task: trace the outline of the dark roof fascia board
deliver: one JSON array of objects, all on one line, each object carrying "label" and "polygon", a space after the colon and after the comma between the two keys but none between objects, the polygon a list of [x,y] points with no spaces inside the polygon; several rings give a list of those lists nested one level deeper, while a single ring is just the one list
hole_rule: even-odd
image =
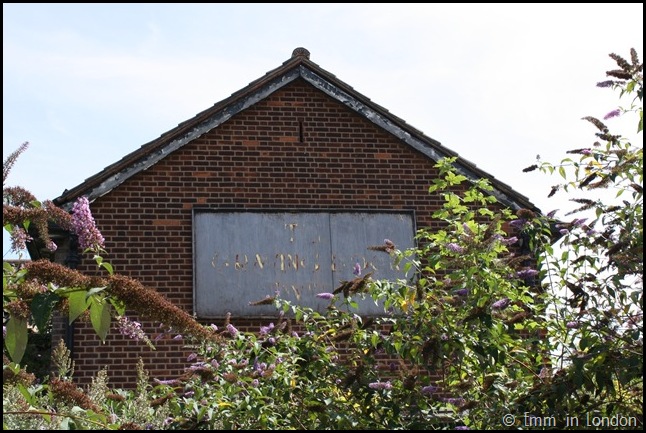
[{"label": "dark roof fascia board", "polygon": [[475,165],[408,124],[317,65],[309,60],[302,58],[292,58],[247,86],[162,135],[157,139],[146,144],[72,189],[65,192],[53,202],[69,210],[72,200],[83,194],[91,201],[108,193],[136,174],[149,168],[173,152],[222,124],[235,115],[257,103],[300,77],[314,87],[409,145],[432,160],[437,161],[444,157],[458,157],[455,165],[458,172],[473,181],[483,178],[489,179],[494,189],[492,193],[501,203],[515,210],[522,208],[538,209],[525,197],[487,173],[479,169]]},{"label": "dark roof fascia board", "polygon": [[[180,139],[195,129],[195,125],[206,123],[213,117],[244,99],[245,95],[251,94],[274,82],[298,78],[289,71],[303,59],[296,57],[284,62],[282,66],[268,72],[262,77],[255,80],[243,88],[235,92],[228,97],[216,103],[211,107],[182,122],[176,127],[161,134],[161,136],[141,146],[99,172],[89,177],[85,181],[69,190],[65,190],[61,195],[53,200],[54,204],[69,209],[70,202],[83,195],[91,201],[110,191],[109,189],[101,194],[92,194],[99,184],[104,184],[108,179],[119,180],[113,187],[117,186],[131,176],[124,178],[118,174],[127,170],[129,166],[137,165],[142,159],[146,159],[146,155],[166,146],[169,141]],[[229,109],[230,115],[236,114]],[[284,81],[285,85],[291,81]],[[136,170],[133,175],[140,171]]]},{"label": "dark roof fascia board", "polygon": [[[250,95],[236,100],[210,116],[177,138],[173,139],[165,145],[154,149],[126,167],[108,177],[99,184],[91,188],[89,193],[84,187],[88,187],[87,183],[92,181],[92,177],[72,190],[66,192],[53,202],[60,204],[65,208],[71,207],[70,200],[85,194],[90,202],[108,193],[131,177],[144,170],[148,169],[173,152],[222,124],[238,113],[255,104],[299,77],[299,72],[295,69],[284,74],[278,80],[274,80]],[[160,139],[169,135],[174,131],[170,131]],[[144,149],[139,149],[133,153],[138,153]],[[104,172],[112,168],[108,167]],[[186,122],[180,126],[185,126]]]},{"label": "dark roof fascia board", "polygon": [[426,141],[418,138],[424,136],[420,131],[414,137],[408,130],[415,129],[405,125],[401,125],[402,121],[396,117],[377,109],[374,109],[369,105],[318,75],[312,70],[301,65],[299,68],[303,79],[332,98],[338,101],[417,150],[436,162],[445,157],[458,156],[455,166],[457,171],[472,181],[476,181],[482,178],[486,178],[490,180],[494,187],[492,194],[502,203],[515,210],[522,208],[535,208],[526,197],[519,197],[518,193],[510,195],[504,191],[514,192],[510,187],[495,179],[490,175],[479,169],[472,163],[462,158],[458,154],[443,146],[435,140],[425,137]]}]

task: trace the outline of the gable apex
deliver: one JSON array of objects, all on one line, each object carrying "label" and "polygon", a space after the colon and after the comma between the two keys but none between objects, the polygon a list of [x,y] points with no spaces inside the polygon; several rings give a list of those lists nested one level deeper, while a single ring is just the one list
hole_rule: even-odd
[{"label": "gable apex", "polygon": [[53,200],[56,205],[66,208],[78,197],[85,196],[91,201],[108,193],[136,174],[151,167],[172,153],[224,123],[237,114],[258,103],[297,79],[301,79],[316,89],[397,138],[433,161],[446,157],[458,157],[455,164],[457,171],[474,181],[485,177],[494,186],[493,195],[504,204],[515,210],[523,208],[539,211],[527,198],[444,146],[438,141],[424,134],[336,77],[310,60],[310,52],[306,48],[298,47],[293,50],[291,58],[230,96],[166,132],[115,162]]},{"label": "gable apex", "polygon": [[310,58],[310,53],[308,49],[301,47],[297,47],[292,53],[292,57],[303,57],[309,60]]}]

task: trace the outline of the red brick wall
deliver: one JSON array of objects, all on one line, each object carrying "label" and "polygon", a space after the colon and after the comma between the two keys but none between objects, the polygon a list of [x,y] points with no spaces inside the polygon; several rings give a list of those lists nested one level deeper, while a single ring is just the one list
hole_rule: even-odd
[{"label": "red brick wall", "polygon": [[[173,153],[152,167],[138,174],[92,204],[93,214],[105,238],[110,260],[117,272],[137,279],[147,286],[154,287],[179,306],[192,313],[192,289],[193,285],[191,209],[195,206],[219,208],[314,209],[415,209],[418,227],[434,225],[431,213],[444,203],[441,196],[428,194],[428,188],[437,172],[429,159],[345,107],[301,81],[296,81],[232,118],[214,130]],[[144,345],[124,338],[113,328],[106,344],[101,344],[88,325],[78,324],[75,334],[76,379],[86,383],[103,365],[109,365],[110,383],[114,386],[133,386],[136,378],[135,367],[138,357],[142,356],[152,377],[169,378],[181,374],[190,350],[183,348],[181,341],[167,339],[160,342],[154,352]],[[240,320],[234,317],[232,321],[239,329],[256,331],[271,320]],[[91,263],[86,262],[80,269],[91,269]],[[148,325],[146,329],[154,337],[153,329]]]}]

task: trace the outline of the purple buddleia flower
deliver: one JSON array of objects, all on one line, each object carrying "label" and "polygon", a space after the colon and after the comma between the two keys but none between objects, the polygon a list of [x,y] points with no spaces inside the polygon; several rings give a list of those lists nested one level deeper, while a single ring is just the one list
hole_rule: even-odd
[{"label": "purple buddleia flower", "polygon": [[202,371],[206,371],[210,370],[209,364],[206,363],[202,361],[199,361],[188,367],[189,372],[190,371],[198,371],[198,372]]},{"label": "purple buddleia flower", "polygon": [[518,219],[510,221],[509,224],[513,227],[519,229],[521,229],[527,224],[528,220],[523,218],[524,219]]},{"label": "purple buddleia flower", "polygon": [[569,230],[565,228],[563,228],[559,230],[559,232],[560,234],[565,236],[566,235],[569,233]]},{"label": "purple buddleia flower", "polygon": [[264,362],[259,363],[255,362],[254,363],[254,370],[260,372],[265,371],[267,368],[267,364]]},{"label": "purple buddleia flower", "polygon": [[378,382],[373,382],[368,385],[371,389],[382,390],[387,390],[392,388],[392,384],[388,381],[386,382],[376,381]]},{"label": "purple buddleia flower", "polygon": [[104,238],[96,227],[94,219],[91,213],[88,199],[85,197],[79,197],[72,207],[72,231],[78,237],[79,245],[82,249],[102,247],[104,246]]},{"label": "purple buddleia flower", "polygon": [[541,369],[538,376],[542,379],[547,379],[551,377],[552,373],[550,369],[547,367],[545,366],[541,368]]},{"label": "purple buddleia flower", "polygon": [[555,215],[558,210],[559,209],[555,209],[551,211],[547,214],[547,217],[552,218],[554,218]]},{"label": "purple buddleia flower", "polygon": [[58,248],[58,247],[54,241],[50,240],[47,243],[46,248],[51,252],[55,252]]},{"label": "purple buddleia flower", "polygon": [[457,244],[458,243],[451,242],[446,245],[447,249],[455,253],[457,253],[459,254],[464,252],[464,248]]},{"label": "purple buddleia flower", "polygon": [[456,291],[455,294],[459,296],[467,296],[468,294],[468,290],[467,288],[463,288]]},{"label": "purple buddleia flower", "polygon": [[434,393],[438,390],[438,387],[432,385],[428,385],[421,388],[421,393],[424,395],[430,395]]},{"label": "purple buddleia flower", "polygon": [[273,322],[272,322],[267,326],[261,326],[260,329],[260,336],[265,336],[271,332],[274,328],[275,326]]},{"label": "purple buddleia flower", "polygon": [[599,82],[595,85],[598,87],[602,88],[606,88],[611,87],[614,83],[614,81],[610,80],[605,81]]},{"label": "purple buddleia flower", "polygon": [[329,300],[333,298],[335,294],[324,292],[323,293],[319,293],[315,296],[322,299]]},{"label": "purple buddleia flower", "polygon": [[228,332],[230,333],[232,337],[236,337],[238,334],[238,329],[233,326],[233,325],[229,323],[226,327]]},{"label": "purple buddleia flower", "polygon": [[138,341],[142,340],[146,337],[144,332],[141,328],[141,324],[138,322],[129,320],[126,316],[120,316],[117,318],[117,322],[119,330],[122,334],[128,337]]},{"label": "purple buddleia flower", "polygon": [[14,227],[11,233],[11,242],[12,246],[11,248],[14,252],[18,252],[22,250],[26,249],[26,243],[34,239],[21,227]]},{"label": "purple buddleia flower", "polygon": [[578,227],[580,226],[587,221],[588,218],[578,218],[580,219],[575,219],[572,223],[573,226]]},{"label": "purple buddleia flower", "polygon": [[181,381],[177,379],[173,379],[165,380],[154,379],[154,382],[160,385],[176,386],[181,385]]},{"label": "purple buddleia flower", "polygon": [[512,245],[518,242],[518,238],[515,236],[508,238],[503,238],[501,241],[502,244],[506,246]]},{"label": "purple buddleia flower", "polygon": [[508,307],[510,303],[510,299],[508,298],[504,298],[494,302],[491,306],[491,308],[495,310],[502,310]]},{"label": "purple buddleia flower", "polygon": [[187,361],[190,362],[195,360],[196,358],[197,360],[198,355],[196,353],[192,353],[187,357]]},{"label": "purple buddleia flower", "polygon": [[517,272],[517,277],[521,279],[525,279],[533,277],[539,274],[539,271],[532,269],[524,269]]},{"label": "purple buddleia flower", "polygon": [[604,116],[604,120],[607,120],[619,116],[621,112],[619,109],[616,109],[611,111]]},{"label": "purple buddleia flower", "polygon": [[361,275],[361,266],[358,262],[356,263],[355,264],[353,270],[353,274],[358,277],[359,276]]},{"label": "purple buddleia flower", "polygon": [[579,323],[575,321],[570,321],[566,323],[566,328],[571,329],[575,329],[579,328]]},{"label": "purple buddleia flower", "polygon": [[581,149],[580,153],[584,155],[591,155],[593,150],[585,148],[587,149]]},{"label": "purple buddleia flower", "polygon": [[456,425],[455,430],[470,430],[470,428],[466,426],[457,426]]}]

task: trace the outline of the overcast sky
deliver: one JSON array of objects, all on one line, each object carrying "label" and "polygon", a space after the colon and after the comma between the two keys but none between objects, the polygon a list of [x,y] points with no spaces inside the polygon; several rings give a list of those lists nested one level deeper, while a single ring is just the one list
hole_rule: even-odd
[{"label": "overcast sky", "polygon": [[[568,149],[590,146],[596,129],[580,118],[590,115],[600,118],[623,102],[614,91],[594,87],[615,64],[607,55],[614,52],[628,59],[631,46],[643,57],[643,3],[616,4],[203,4],[3,4],[3,159],[27,140],[31,145],[14,166],[6,184],[24,186],[42,200],[55,198],[134,150],[223,99],[290,59],[294,47],[306,47],[312,61],[405,121],[520,192],[545,212],[564,207],[557,197],[548,200],[549,187],[559,180],[539,173],[522,173],[521,169],[535,162],[537,155],[557,163]],[[621,117],[607,123],[626,136],[636,126]],[[3,253],[10,258],[7,236],[3,237]]]}]

